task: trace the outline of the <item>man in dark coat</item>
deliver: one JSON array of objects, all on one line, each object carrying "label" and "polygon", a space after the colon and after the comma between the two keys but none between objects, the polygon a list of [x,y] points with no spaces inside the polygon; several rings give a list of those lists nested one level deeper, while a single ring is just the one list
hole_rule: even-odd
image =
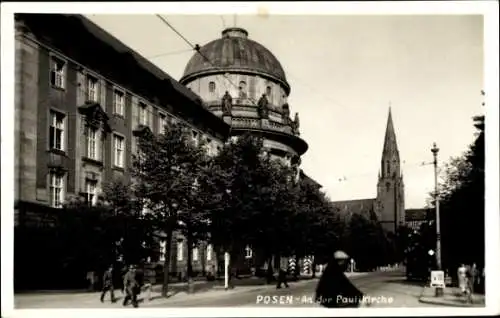
[{"label": "man in dark coat", "polygon": [[364,294],[356,288],[345,275],[342,269],[338,264],[338,260],[332,257],[322,275],[316,289],[316,300],[321,306],[329,308],[356,308],[360,306]]},{"label": "man in dark coat", "polygon": [[281,289],[281,285],[284,284],[285,288],[289,288],[289,286],[287,280],[287,270],[280,266],[278,274],[277,285],[276,287],[277,289]]},{"label": "man in dark coat", "polygon": [[101,302],[104,302],[104,298],[107,291],[109,291],[111,295],[111,302],[116,302],[116,301],[114,293],[114,286],[113,277],[114,279],[113,270],[113,266],[111,265],[105,272],[103,276],[103,282],[102,291],[100,299]]},{"label": "man in dark coat", "polygon": [[123,302],[123,306],[126,306],[129,300],[131,300],[132,304],[134,307],[138,307],[137,294],[138,296],[138,290],[140,287],[136,279],[136,273],[135,266],[131,265],[129,268],[128,272],[125,274],[124,279],[124,287],[126,294],[126,295]]}]

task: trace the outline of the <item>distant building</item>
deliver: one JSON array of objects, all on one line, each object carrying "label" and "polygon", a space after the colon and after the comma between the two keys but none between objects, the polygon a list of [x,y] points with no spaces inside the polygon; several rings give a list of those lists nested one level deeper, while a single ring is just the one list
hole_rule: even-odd
[{"label": "distant building", "polygon": [[405,223],[404,196],[404,186],[403,177],[401,171],[401,164],[392,117],[390,108],[388,117],[381,161],[381,168],[379,172],[377,187],[377,197],[372,199],[368,199],[341,201],[336,201],[332,203],[341,211],[341,214],[359,214],[372,219],[374,218],[379,221],[385,231],[394,233],[399,225]]},{"label": "distant building", "polygon": [[414,230],[419,230],[422,224],[429,222],[432,218],[433,214],[431,209],[423,208],[421,209],[406,209],[405,212],[405,222],[406,226]]}]

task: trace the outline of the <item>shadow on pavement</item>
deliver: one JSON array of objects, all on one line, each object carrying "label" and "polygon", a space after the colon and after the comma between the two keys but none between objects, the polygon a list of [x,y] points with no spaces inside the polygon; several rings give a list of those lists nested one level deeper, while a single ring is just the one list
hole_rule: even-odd
[{"label": "shadow on pavement", "polygon": [[404,285],[411,286],[423,287],[426,286],[426,282],[424,281],[412,281],[402,278],[396,278],[398,279],[394,279],[388,280],[388,282],[398,284]]}]

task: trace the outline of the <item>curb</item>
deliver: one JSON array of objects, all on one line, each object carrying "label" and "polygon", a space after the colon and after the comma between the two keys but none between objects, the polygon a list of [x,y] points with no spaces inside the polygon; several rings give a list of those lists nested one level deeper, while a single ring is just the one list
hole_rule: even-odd
[{"label": "curb", "polygon": [[469,307],[472,308],[477,307],[482,308],[480,307],[485,307],[485,305],[475,304],[468,304],[456,302],[456,303],[447,302],[434,300],[428,297],[422,297],[418,299],[420,303],[430,304],[443,306],[454,307],[460,307],[465,308]]},{"label": "curb", "polygon": [[457,301],[449,300],[450,301],[436,299],[435,297],[425,296],[424,295],[428,287],[423,287],[422,291],[418,299],[420,303],[435,305],[451,307],[468,308],[478,308],[485,307],[485,304],[471,303],[465,303]]}]

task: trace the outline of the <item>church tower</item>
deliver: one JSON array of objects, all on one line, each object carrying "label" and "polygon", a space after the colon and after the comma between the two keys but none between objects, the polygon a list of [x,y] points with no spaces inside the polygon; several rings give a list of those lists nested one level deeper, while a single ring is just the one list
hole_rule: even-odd
[{"label": "church tower", "polygon": [[381,162],[381,168],[379,174],[377,189],[377,198],[376,206],[378,218],[384,229],[388,232],[395,232],[400,223],[404,224],[404,207],[404,187],[403,178],[401,170],[401,164],[392,118],[391,109],[389,106],[389,111],[383,148]]}]

